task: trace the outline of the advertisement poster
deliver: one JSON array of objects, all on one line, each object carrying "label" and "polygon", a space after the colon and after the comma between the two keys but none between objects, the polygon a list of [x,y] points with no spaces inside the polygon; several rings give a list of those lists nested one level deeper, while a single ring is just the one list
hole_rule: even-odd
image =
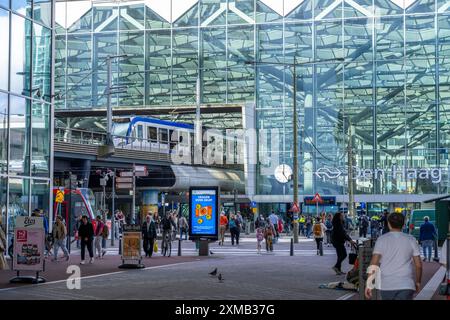
[{"label": "advertisement poster", "polygon": [[16,226],[14,233],[14,250],[13,269],[17,271],[44,271],[44,231],[42,218],[32,217],[17,217]]},{"label": "advertisement poster", "polygon": [[206,237],[217,238],[218,234],[218,187],[204,188],[196,188],[192,187],[190,191],[190,214],[189,218],[190,226],[190,236]]},{"label": "advertisement poster", "polygon": [[122,260],[141,260],[141,229],[139,225],[130,225],[128,226],[124,226],[124,230],[122,244]]}]

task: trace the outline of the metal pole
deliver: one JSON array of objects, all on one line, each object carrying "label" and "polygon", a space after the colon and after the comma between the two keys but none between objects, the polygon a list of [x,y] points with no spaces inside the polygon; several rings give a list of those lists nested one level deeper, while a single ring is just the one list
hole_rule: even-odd
[{"label": "metal pole", "polygon": [[112,183],[112,198],[111,217],[111,246],[114,246],[115,234],[115,182],[116,170],[115,168],[113,172]]},{"label": "metal pole", "polygon": [[353,133],[352,131],[353,129],[349,118],[349,131],[348,152],[348,184],[349,194],[348,213],[351,218],[355,217],[354,216],[354,191],[353,170],[353,154],[352,145]]},{"label": "metal pole", "polygon": [[131,221],[133,225],[135,221],[135,196],[136,190],[135,186],[136,182],[135,173],[135,164],[133,164],[133,189],[132,206],[132,210]]},{"label": "metal pole", "polygon": [[111,56],[107,56],[107,87],[106,86],[107,94],[107,139],[106,144],[108,145],[112,145],[112,139],[111,135],[112,131],[112,116],[111,95],[111,81],[112,77],[111,62]]},{"label": "metal pole", "polygon": [[[298,197],[298,145],[297,114],[297,104],[296,100],[297,90],[296,66],[294,60],[293,71],[293,146],[293,191],[293,201],[295,205],[299,208]],[[293,237],[294,243],[299,243],[298,234],[298,219],[295,219],[297,213],[294,213],[293,230]]]}]

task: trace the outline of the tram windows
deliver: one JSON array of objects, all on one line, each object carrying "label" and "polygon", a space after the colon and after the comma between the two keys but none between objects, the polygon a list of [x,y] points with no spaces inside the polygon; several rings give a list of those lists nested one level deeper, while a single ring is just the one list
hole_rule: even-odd
[{"label": "tram windows", "polygon": [[137,136],[139,139],[143,139],[143,127],[142,125],[138,125],[137,128]]},{"label": "tram windows", "polygon": [[160,143],[167,143],[169,141],[168,136],[168,130],[163,128],[159,128],[159,137]]},{"label": "tram windows", "polygon": [[148,127],[147,131],[147,135],[148,139],[152,142],[156,142],[158,137],[157,132],[157,128],[153,127]]}]

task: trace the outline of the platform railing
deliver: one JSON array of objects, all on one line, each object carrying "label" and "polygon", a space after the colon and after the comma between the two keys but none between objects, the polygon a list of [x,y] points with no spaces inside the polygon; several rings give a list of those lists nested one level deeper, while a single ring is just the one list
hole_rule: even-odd
[{"label": "platform railing", "polygon": [[[131,137],[116,135],[112,135],[115,147],[126,150],[151,152],[168,154],[179,151],[178,147],[176,142],[159,143],[159,141],[154,139],[146,139],[135,137]],[[106,133],[102,132],[87,130],[72,128],[55,127],[54,140],[57,142],[73,144],[100,146],[105,145],[107,136]],[[233,164],[231,165],[226,163],[226,160],[224,156],[223,163],[225,164],[212,164],[211,167],[218,167],[222,168],[224,167],[238,169],[243,165]],[[194,154],[195,150],[193,146],[191,146],[191,151],[192,163],[194,163]],[[202,148],[202,155],[206,147],[205,144]],[[235,160],[237,157],[235,154]]]}]

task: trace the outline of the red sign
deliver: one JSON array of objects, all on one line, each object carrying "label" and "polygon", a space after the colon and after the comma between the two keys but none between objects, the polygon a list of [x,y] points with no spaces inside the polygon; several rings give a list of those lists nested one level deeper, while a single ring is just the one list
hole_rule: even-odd
[{"label": "red sign", "polygon": [[293,203],[291,210],[293,212],[300,212],[300,211],[299,207],[297,203]]},{"label": "red sign", "polygon": [[16,233],[17,233],[17,241],[20,242],[27,242],[27,230],[22,230],[18,229]]},{"label": "red sign", "polygon": [[319,193],[316,193],[313,199],[313,202],[316,203],[322,203],[323,201],[324,200],[320,197]]}]

